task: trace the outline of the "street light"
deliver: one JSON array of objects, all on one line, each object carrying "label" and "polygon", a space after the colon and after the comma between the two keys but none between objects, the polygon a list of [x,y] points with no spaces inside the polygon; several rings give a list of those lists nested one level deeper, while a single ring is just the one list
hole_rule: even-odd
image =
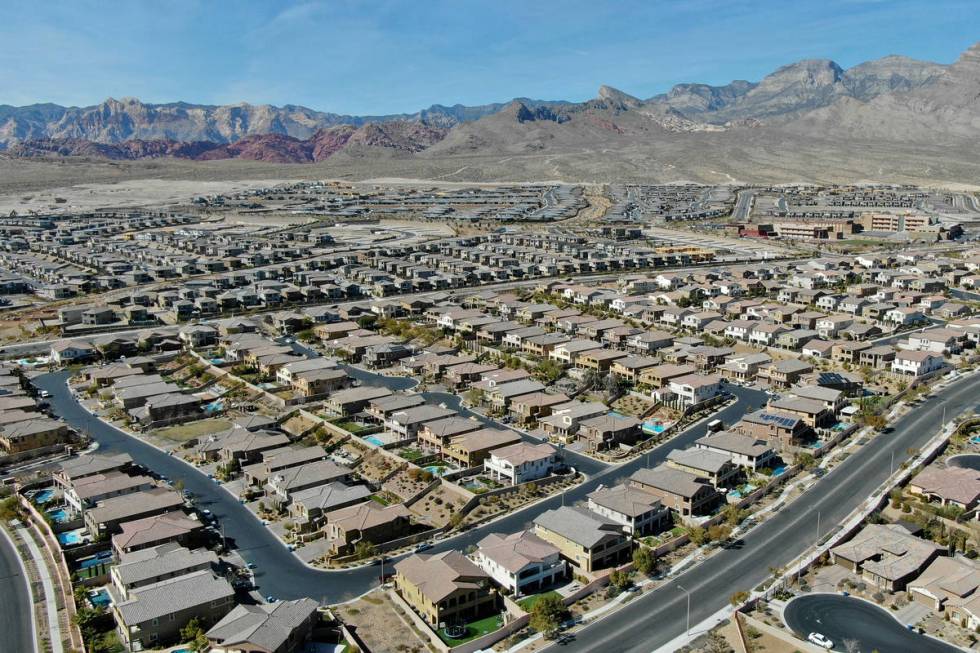
[{"label": "street light", "polygon": [[691,597],[690,593],[687,589],[682,586],[678,584],[677,587],[686,593],[687,601],[687,607],[686,630],[686,636],[690,636],[690,601]]}]

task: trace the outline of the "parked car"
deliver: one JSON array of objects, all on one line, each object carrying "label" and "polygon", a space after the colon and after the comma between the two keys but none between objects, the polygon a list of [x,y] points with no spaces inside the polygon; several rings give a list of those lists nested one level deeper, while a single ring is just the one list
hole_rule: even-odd
[{"label": "parked car", "polygon": [[833,648],[833,642],[818,632],[813,632],[808,635],[808,641],[822,648],[829,650]]}]

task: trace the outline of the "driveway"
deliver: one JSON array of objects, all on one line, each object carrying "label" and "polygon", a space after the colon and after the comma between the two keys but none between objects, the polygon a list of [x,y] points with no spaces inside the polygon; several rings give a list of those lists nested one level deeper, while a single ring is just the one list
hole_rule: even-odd
[{"label": "driveway", "polygon": [[833,594],[813,594],[792,599],[784,609],[784,619],[789,627],[804,640],[812,632],[818,632],[831,640],[835,651],[846,651],[845,641],[852,640],[857,643],[859,653],[869,653],[873,651],[914,651],[918,653],[956,653],[959,649],[943,642],[910,631],[900,623],[887,611],[865,600]]}]

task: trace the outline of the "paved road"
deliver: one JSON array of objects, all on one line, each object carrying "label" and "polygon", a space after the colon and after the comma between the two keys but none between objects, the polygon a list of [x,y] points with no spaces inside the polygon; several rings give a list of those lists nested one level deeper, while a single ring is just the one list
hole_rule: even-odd
[{"label": "paved road", "polygon": [[927,317],[928,324],[920,328],[905,331],[892,335],[888,335],[867,341],[874,346],[894,345],[897,342],[906,340],[912,335],[940,327],[945,326],[946,322],[941,319],[933,317]]},{"label": "paved road", "polygon": [[0,653],[23,653],[35,650],[33,619],[30,592],[22,563],[15,548],[5,532],[0,532],[0,594],[3,598],[0,614]]},{"label": "paved road", "polygon": [[867,601],[833,594],[814,594],[800,597],[791,601],[784,610],[784,618],[788,626],[799,636],[806,638],[810,632],[818,632],[831,640],[835,651],[846,651],[844,640],[858,641],[858,648],[853,650],[862,653],[900,651],[914,651],[918,653],[952,653],[960,650],[948,644],[913,632],[904,627],[887,611]]},{"label": "paved road", "polygon": [[953,384],[897,423],[894,432],[879,437],[853,453],[802,496],[745,535],[734,547],[723,550],[654,591],[633,600],[622,609],[578,632],[576,638],[562,647],[569,652],[606,651],[648,653],[684,634],[686,627],[686,596],[681,586],[691,592],[691,624],[699,623],[727,605],[730,596],[737,591],[750,590],[767,578],[771,567],[783,567],[814,543],[818,536],[816,526],[818,515],[823,526],[821,535],[840,522],[889,476],[892,453],[896,465],[908,459],[908,448],[921,448],[940,428],[944,405],[950,418],[967,409],[977,409],[980,396],[980,376],[972,376]]},{"label": "paved road", "polygon": [[957,288],[950,290],[950,294],[953,298],[968,301],[980,301],[980,293],[969,291]]},{"label": "paved road", "polygon": [[[138,463],[173,480],[182,479],[186,489],[196,494],[198,504],[211,510],[223,527],[230,544],[237,547],[245,560],[256,565],[256,582],[263,594],[285,599],[311,597],[326,603],[340,602],[357,596],[371,588],[376,581],[379,569],[375,567],[330,572],[314,570],[306,566],[282,545],[280,541],[229,493],[219,487],[192,466],[149,445],[105,423],[91,418],[70,393],[66,385],[69,372],[62,371],[37,377],[37,385],[52,394],[49,400],[52,410],[75,428],[89,433],[99,444],[101,453],[126,452]],[[433,550],[462,549],[477,542],[491,532],[513,532],[528,526],[533,518],[542,511],[582,500],[601,483],[610,485],[648,463],[653,466],[664,460],[670,449],[687,446],[706,432],[704,425],[694,425],[669,442],[651,451],[650,455],[623,465],[607,467],[561,496],[553,497],[526,509],[508,514],[495,522],[469,531],[436,545]],[[714,416],[728,424],[735,422],[745,413],[765,402],[765,394],[759,391],[733,386],[738,401],[724,408]]]},{"label": "paved road", "polygon": [[752,207],[754,202],[755,190],[750,189],[738,192],[736,201],[732,213],[732,217],[737,220],[747,220],[750,216]]}]

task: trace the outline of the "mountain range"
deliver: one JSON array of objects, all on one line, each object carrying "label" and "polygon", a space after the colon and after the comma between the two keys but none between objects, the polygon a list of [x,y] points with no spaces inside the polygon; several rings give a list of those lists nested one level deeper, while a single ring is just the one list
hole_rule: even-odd
[{"label": "mountain range", "polygon": [[[804,150],[834,152],[843,167],[876,169],[889,152],[900,153],[933,169],[937,152],[946,148],[968,164],[980,163],[980,156],[970,144],[980,137],[980,47],[977,43],[949,66],[892,55],[845,69],[829,59],[806,60],[784,66],[756,82],[737,80],[722,86],[692,83],[678,84],[665,93],[642,99],[603,85],[594,99],[583,102],[529,100],[525,98],[482,106],[436,105],[415,113],[380,116],[348,116],[321,112],[299,106],[147,104],[135,99],[111,100],[84,108],[42,104],[20,107],[0,106],[0,149],[13,158],[65,156],[125,160],[166,157],[199,160],[238,159],[280,163],[313,163],[336,159],[370,161],[376,170],[446,169],[458,162],[469,170],[459,178],[587,178],[589,173],[637,175],[661,179],[672,168],[693,168],[679,157],[703,159],[720,176],[733,176],[732,156],[742,153],[748,161],[777,167],[781,151],[793,167],[805,168],[796,158]],[[499,162],[513,157],[519,160],[502,168]]]}]

